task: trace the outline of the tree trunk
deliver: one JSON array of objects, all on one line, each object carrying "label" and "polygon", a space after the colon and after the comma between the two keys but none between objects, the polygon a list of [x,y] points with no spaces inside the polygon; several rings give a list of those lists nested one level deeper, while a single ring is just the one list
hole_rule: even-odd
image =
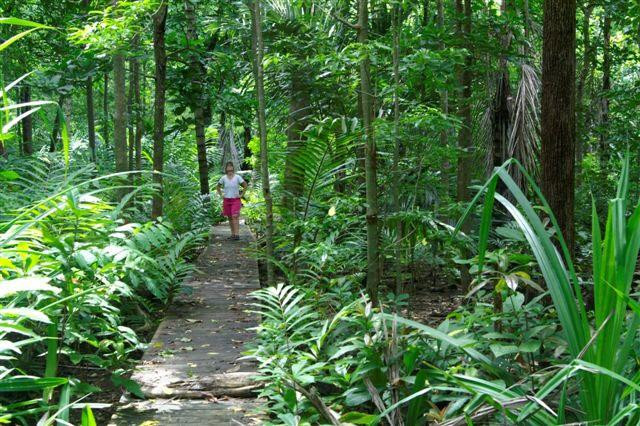
[{"label": "tree trunk", "polygon": [[86,82],[86,100],[87,116],[88,134],[88,138],[91,161],[95,163],[97,162],[96,153],[96,145],[95,122],[94,100],[93,97],[93,78],[89,76]]},{"label": "tree trunk", "polygon": [[[472,162],[471,152],[473,148],[472,131],[472,113],[471,108],[472,86],[472,80],[473,76],[471,70],[473,63],[471,35],[472,15],[472,11],[471,0],[456,0],[457,11],[461,22],[458,23],[458,31],[464,40],[464,43],[468,53],[465,58],[464,69],[459,73],[460,79],[460,86],[462,87],[459,112],[462,125],[458,134],[458,153],[456,199],[461,202],[465,202],[469,201],[469,187],[471,182]],[[463,264],[460,268],[462,290],[466,291],[471,281],[468,268]]]},{"label": "tree trunk", "polygon": [[[444,30],[444,9],[443,0],[438,0],[437,5],[437,25],[440,31]],[[447,89],[440,89],[440,104],[442,113],[447,114],[449,113],[449,108],[448,93]],[[448,146],[448,139],[447,130],[443,129],[440,134],[440,142],[443,147]],[[440,41],[439,46],[440,50],[444,50],[444,43]]]},{"label": "tree trunk", "polygon": [[603,27],[603,57],[602,70],[603,74],[602,81],[601,116],[601,126],[600,141],[601,159],[605,164],[609,157],[608,137],[609,117],[609,92],[611,89],[611,18],[610,13],[605,7],[605,13]]},{"label": "tree trunk", "polygon": [[[425,27],[429,24],[430,14],[430,7],[429,9],[430,4],[430,0],[423,0],[423,6],[422,23],[421,23],[423,27]],[[438,0],[440,4],[442,0]],[[391,6],[394,7],[396,6]]]},{"label": "tree trunk", "polygon": [[51,136],[50,143],[49,152],[56,152],[58,144],[60,135],[61,121],[61,117],[63,105],[65,100],[64,96],[60,95],[58,102],[58,108],[56,108],[53,126]]},{"label": "tree trunk", "polygon": [[287,153],[285,161],[283,205],[288,209],[295,212],[298,198],[304,193],[304,171],[294,164],[294,160],[304,142],[304,137],[303,132],[307,125],[308,110],[310,101],[309,85],[307,81],[307,76],[304,70],[300,68],[292,72],[290,86],[291,94],[290,92],[289,118],[287,132]]},{"label": "tree trunk", "polygon": [[576,123],[577,127],[576,144],[576,167],[579,168],[583,159],[587,134],[586,117],[584,101],[584,92],[587,78],[591,71],[593,62],[593,51],[590,39],[590,22],[594,4],[585,5],[582,27],[582,38],[584,51],[582,65],[576,89]]},{"label": "tree trunk", "polygon": [[[135,149],[134,102],[134,92],[135,88],[134,79],[134,71],[136,58],[129,59],[129,77],[128,84],[127,107],[127,119],[128,141],[128,159],[129,171],[133,171],[135,167],[134,157]],[[133,173],[128,176],[130,181],[133,185],[134,176]]]},{"label": "tree trunk", "polygon": [[[124,56],[118,52],[113,58],[114,88],[115,111],[114,116],[114,138],[115,172],[124,172],[128,171],[127,145],[127,116],[126,73]],[[118,190],[118,198],[122,199],[128,192],[127,188],[123,188]]]},{"label": "tree trunk", "polygon": [[[401,211],[400,200],[400,181],[401,175],[399,171],[399,166],[401,151],[401,142],[399,131],[400,108],[399,103],[400,76],[399,65],[399,45],[400,23],[400,11],[397,5],[393,5],[392,13],[393,35],[393,46],[392,50],[394,90],[393,91],[393,108],[394,112],[393,121],[393,131],[394,143],[392,173],[393,178],[392,183],[392,199],[394,212],[398,213]],[[402,224],[399,220],[396,226],[395,247],[394,245],[395,268],[395,288],[396,294],[401,294],[403,289],[402,272],[403,261],[401,248],[403,239],[403,229]],[[425,8],[429,7],[425,2]]]},{"label": "tree trunk", "polygon": [[254,66],[253,68],[258,106],[258,118],[260,141],[260,151],[261,173],[263,194],[265,202],[266,218],[265,240],[267,263],[267,284],[272,286],[275,282],[273,232],[274,234],[272,198],[270,190],[269,174],[267,134],[266,123],[263,69],[263,47],[260,0],[252,0],[250,4],[251,5],[253,33],[252,44],[254,55]]},{"label": "tree trunk", "polygon": [[[22,127],[22,142],[23,152],[25,155],[29,155],[33,154],[33,120],[32,115],[28,115],[23,119],[21,123]],[[22,102],[25,103],[31,102],[31,90],[29,85],[25,85],[22,90]],[[27,112],[30,108],[28,107],[23,108],[23,113]]]},{"label": "tree trunk", "polygon": [[167,12],[167,4],[164,0],[153,16],[153,43],[155,66],[155,85],[153,137],[153,181],[158,187],[153,197],[152,204],[152,218],[155,219],[162,216],[163,210],[163,190],[162,190],[163,178],[162,174],[164,162],[164,134],[166,65],[167,59],[165,45],[165,35]]},{"label": "tree trunk", "polygon": [[[135,124],[134,147],[134,154],[135,170],[140,171],[141,169],[141,157],[143,129],[141,96],[140,77],[140,62],[136,59],[134,63],[133,74],[133,90],[134,94],[133,105],[133,115],[132,120]],[[139,172],[136,176],[140,176]]]},{"label": "tree trunk", "polygon": [[541,137],[542,145],[541,159],[542,179],[542,190],[557,220],[571,254],[574,252],[574,177],[575,125],[575,32],[576,0],[559,1],[555,0],[544,0],[543,37]]},{"label": "tree trunk", "polygon": [[109,73],[105,71],[104,76],[103,101],[103,118],[102,116],[103,124],[102,135],[105,146],[109,146],[109,104],[108,100],[109,78]]},{"label": "tree trunk", "polygon": [[[364,133],[365,168],[367,240],[367,290],[373,305],[377,307],[378,297],[378,288],[380,280],[380,267],[379,244],[377,186],[377,165],[375,137],[372,123],[373,117],[373,103],[370,79],[370,60],[368,53],[364,53],[360,62],[360,80],[362,111],[362,117]],[[364,46],[368,45],[368,27],[369,23],[368,12],[368,0],[359,0],[358,7],[358,42]]]},{"label": "tree trunk", "polygon": [[244,137],[243,158],[243,169],[250,170],[251,166],[249,160],[252,154],[250,149],[249,144],[252,138],[250,125],[245,125],[244,128],[243,139]]},{"label": "tree trunk", "polygon": [[[195,51],[192,51],[191,58],[192,75],[196,76],[192,83],[193,101],[190,106],[194,116],[195,131],[199,172],[200,190],[202,195],[208,195],[210,192],[208,178],[208,168],[205,133],[205,120],[203,106],[206,102],[203,85],[205,77],[205,71],[199,57]],[[197,21],[194,0],[185,0],[184,7],[187,24],[186,36],[188,44],[191,49],[195,49],[198,37],[197,32]]]}]

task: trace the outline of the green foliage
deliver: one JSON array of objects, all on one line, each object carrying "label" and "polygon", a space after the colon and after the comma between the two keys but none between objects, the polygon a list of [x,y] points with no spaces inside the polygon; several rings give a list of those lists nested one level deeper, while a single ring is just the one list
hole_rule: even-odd
[{"label": "green foliage", "polygon": [[[4,192],[9,209],[0,212],[0,288],[0,354],[5,361],[0,386],[7,392],[24,395],[27,405],[5,411],[2,416],[13,421],[29,418],[30,413],[20,414],[28,406],[32,410],[57,406],[50,399],[53,389],[66,384],[68,379],[57,377],[60,358],[72,364],[88,364],[107,369],[127,367],[132,356],[144,346],[134,329],[150,328],[155,312],[166,304],[179,289],[179,285],[194,269],[187,261],[206,236],[198,229],[180,235],[169,222],[125,223],[122,219],[122,205],[116,207],[97,196],[113,191],[115,187],[107,177],[69,185],[69,175],[82,180],[83,172],[58,175],[58,183],[50,182],[22,208],[11,207],[28,200],[11,200],[13,194],[22,194],[20,177],[11,182],[16,192]],[[43,372],[37,364],[29,366],[29,359],[42,352],[46,353],[46,364]],[[29,399],[30,391],[44,389],[43,399]],[[32,169],[28,176],[56,176],[45,172],[45,170]],[[82,392],[76,381],[62,395]],[[58,402],[58,410],[68,404],[68,399]],[[43,198],[43,192],[54,188],[53,194]],[[133,384],[120,380],[129,390]],[[64,418],[66,409],[57,413]],[[21,173],[28,171],[30,167],[24,166]]]}]

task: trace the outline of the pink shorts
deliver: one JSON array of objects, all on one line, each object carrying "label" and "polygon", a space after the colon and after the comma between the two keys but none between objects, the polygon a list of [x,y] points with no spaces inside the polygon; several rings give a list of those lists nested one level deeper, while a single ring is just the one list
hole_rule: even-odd
[{"label": "pink shorts", "polygon": [[224,216],[230,217],[234,216],[238,216],[242,207],[242,203],[240,198],[223,198],[223,208],[222,212]]}]

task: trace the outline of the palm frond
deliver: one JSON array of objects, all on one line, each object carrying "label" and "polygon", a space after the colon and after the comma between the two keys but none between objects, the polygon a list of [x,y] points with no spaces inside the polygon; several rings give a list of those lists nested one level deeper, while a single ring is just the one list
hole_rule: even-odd
[{"label": "palm frond", "polygon": [[[541,86],[540,80],[535,69],[527,64],[521,64],[521,76],[514,105],[508,144],[508,157],[517,159],[532,176],[537,176],[537,166],[536,161],[539,155],[540,121],[538,112],[540,107],[539,98]],[[509,171],[518,185],[523,188],[524,178],[517,167],[512,166]]]}]

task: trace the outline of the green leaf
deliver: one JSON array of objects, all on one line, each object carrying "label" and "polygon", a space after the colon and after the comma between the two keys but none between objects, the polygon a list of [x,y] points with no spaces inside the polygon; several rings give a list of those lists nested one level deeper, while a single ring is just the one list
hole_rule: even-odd
[{"label": "green leaf", "polygon": [[60,386],[68,383],[68,379],[59,377],[42,378],[30,377],[14,377],[0,381],[0,393],[22,392],[33,391]]},{"label": "green leaf", "polygon": [[0,170],[0,180],[3,181],[10,181],[18,179],[20,175],[14,171],[10,170]]},{"label": "green leaf", "polygon": [[0,309],[0,316],[10,317],[15,318],[21,318],[23,317],[35,321],[49,324],[51,322],[48,316],[42,312],[34,309],[28,308],[7,308],[3,309]]},{"label": "green leaf", "polygon": [[50,279],[46,277],[26,277],[5,281],[0,281],[0,298],[5,298],[13,295],[19,292],[32,291],[48,291],[57,294],[62,290],[49,284]]},{"label": "green leaf", "polygon": [[97,426],[93,413],[90,406],[86,405],[83,410],[82,413],[81,422],[81,426]]},{"label": "green leaf", "polygon": [[362,425],[369,425],[377,421],[377,416],[370,414],[358,412],[348,412],[340,417],[340,421],[346,423]]},{"label": "green leaf", "polygon": [[531,340],[520,344],[518,348],[519,352],[525,352],[529,353],[538,351],[540,347],[540,342],[535,340]]},{"label": "green leaf", "polygon": [[491,350],[496,358],[507,355],[511,354],[516,353],[519,351],[518,347],[514,345],[493,344],[489,346]]}]

